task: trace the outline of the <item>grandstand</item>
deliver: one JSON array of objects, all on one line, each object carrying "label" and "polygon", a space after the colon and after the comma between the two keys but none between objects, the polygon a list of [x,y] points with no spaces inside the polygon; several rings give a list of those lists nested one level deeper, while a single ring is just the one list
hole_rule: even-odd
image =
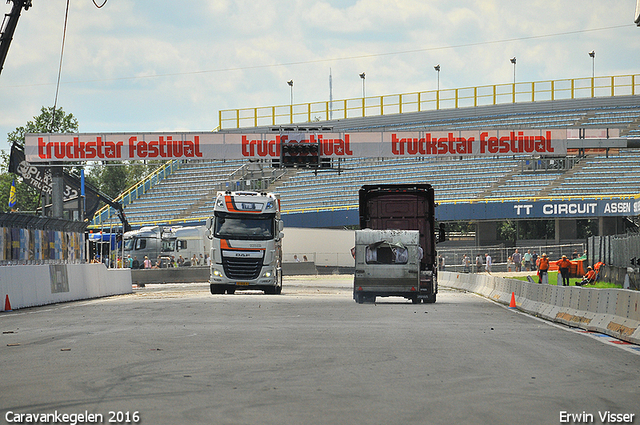
[{"label": "grandstand", "polygon": [[[640,154],[630,142],[628,148],[571,152],[566,159],[519,156],[504,158],[482,157],[373,159],[353,158],[334,160],[332,169],[316,172],[304,169],[273,169],[269,160],[254,162],[238,160],[185,161],[170,175],[132,200],[125,208],[129,221],[135,226],[153,223],[189,223],[202,222],[212,213],[215,191],[225,189],[265,189],[280,193],[285,221],[305,226],[305,214],[321,211],[347,211],[357,209],[357,191],[363,184],[375,182],[427,182],[435,187],[437,203],[463,203],[512,199],[561,199],[568,196],[597,197],[632,197],[640,194],[640,182],[635,178],[640,170]],[[445,109],[304,123],[289,128],[319,127],[339,132],[368,131],[429,131],[482,129],[567,128],[600,128],[619,129],[621,136],[631,139],[640,136],[640,95],[626,95],[577,99],[568,99]],[[284,130],[284,125],[219,130],[224,132],[265,133]],[[353,215],[337,214],[344,219],[331,221],[333,226],[340,226],[357,223]],[[113,218],[94,220],[93,226],[106,226],[119,223]]]}]

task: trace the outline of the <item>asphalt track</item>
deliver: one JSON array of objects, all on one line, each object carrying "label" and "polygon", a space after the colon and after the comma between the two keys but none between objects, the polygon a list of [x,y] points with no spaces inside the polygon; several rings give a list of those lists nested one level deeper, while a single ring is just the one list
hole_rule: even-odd
[{"label": "asphalt track", "polygon": [[[0,423],[27,423],[22,415],[47,413],[100,415],[80,423],[106,423],[119,417],[125,423],[164,424],[564,424],[571,414],[587,415],[570,423],[623,423],[624,415],[640,424],[640,352],[637,346],[621,345],[597,335],[587,335],[522,314],[475,295],[442,289],[435,304],[413,304],[401,298],[385,298],[374,304],[357,305],[351,298],[350,277],[286,278],[282,296],[240,292],[233,295],[209,295],[207,284],[149,285],[128,295],[0,313]],[[606,411],[615,415],[616,422],[599,419]]]}]

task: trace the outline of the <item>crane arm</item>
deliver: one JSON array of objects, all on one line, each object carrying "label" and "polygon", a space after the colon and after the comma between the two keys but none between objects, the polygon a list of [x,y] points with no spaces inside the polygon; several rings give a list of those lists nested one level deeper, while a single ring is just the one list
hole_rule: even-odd
[{"label": "crane arm", "polygon": [[28,10],[33,0],[7,0],[9,1],[13,1],[13,5],[10,13],[6,14],[0,28],[0,73],[2,72],[3,66],[18,22],[22,9]]}]

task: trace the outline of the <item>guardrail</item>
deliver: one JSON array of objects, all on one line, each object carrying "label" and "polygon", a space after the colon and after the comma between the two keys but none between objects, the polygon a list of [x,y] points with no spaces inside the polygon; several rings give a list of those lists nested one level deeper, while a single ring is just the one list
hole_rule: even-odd
[{"label": "guardrail", "polygon": [[536,315],[548,320],[589,331],[595,331],[640,345],[640,311],[637,307],[640,302],[640,292],[622,289],[601,289],[540,284],[482,274],[472,274],[439,272],[439,284],[475,293],[509,306],[513,293],[516,308],[530,314]]},{"label": "guardrail", "polygon": [[640,93],[640,73],[629,75],[607,76],[527,82],[508,83],[470,87],[435,90],[317,102],[223,110],[219,111],[219,129],[251,127],[266,125],[281,125],[338,119],[357,118],[433,110],[538,101],[632,95]]}]

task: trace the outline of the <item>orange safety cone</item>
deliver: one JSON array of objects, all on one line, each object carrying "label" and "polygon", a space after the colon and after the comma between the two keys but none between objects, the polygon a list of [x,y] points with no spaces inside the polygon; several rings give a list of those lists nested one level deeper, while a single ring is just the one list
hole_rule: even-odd
[{"label": "orange safety cone", "polygon": [[12,311],[8,295],[8,293],[5,298],[5,304],[4,311],[8,311],[6,312]]},{"label": "orange safety cone", "polygon": [[517,308],[515,300],[515,292],[512,292],[509,308],[510,309],[515,309]]}]

